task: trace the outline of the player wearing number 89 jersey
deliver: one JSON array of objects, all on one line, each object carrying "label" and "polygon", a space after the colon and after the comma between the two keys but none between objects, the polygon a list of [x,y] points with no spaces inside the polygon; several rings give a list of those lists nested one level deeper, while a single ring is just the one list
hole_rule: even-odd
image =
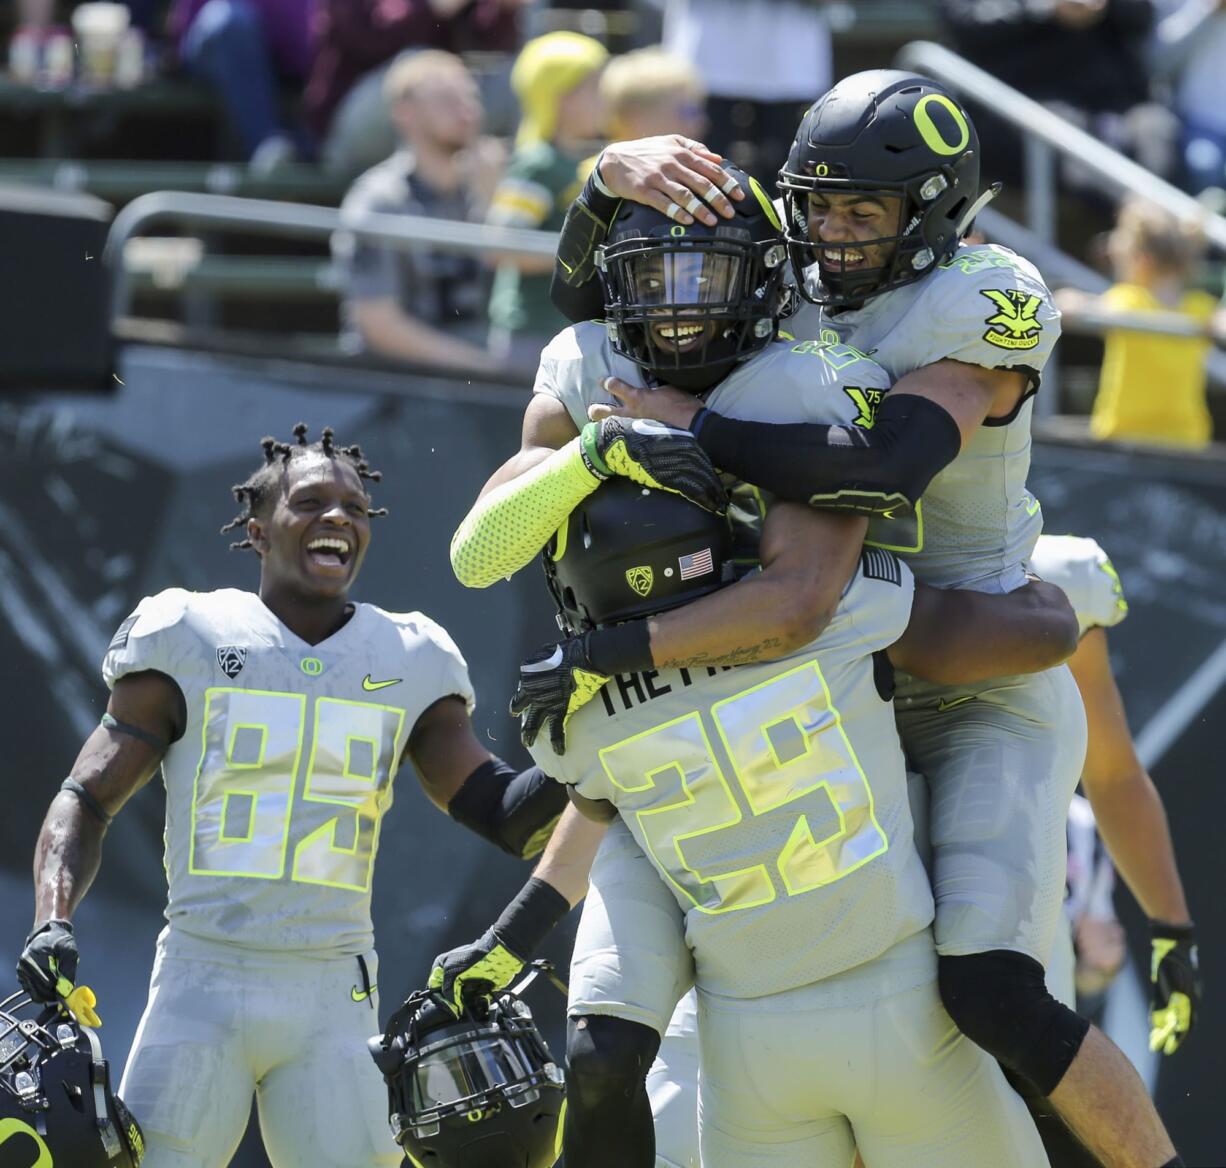
[{"label": "player wearing number 89 jersey", "polygon": [[464,660],[446,632],[420,613],[392,613],[347,599],[370,540],[370,500],[362,480],[374,477],[357,447],[336,447],[328,430],[312,445],[300,424],[295,445],[264,439],[265,464],[234,491],[245,509],[235,521],[260,559],[260,592],[168,590],[143,600],[112,639],[102,670],[112,691],[106,717],[86,742],[42,829],[35,859],[36,925],[18,965],[26,989],[44,1001],[70,991],[78,955],[69,919],[90,884],[109,819],[160,768],[166,785],[167,926],[159,939],[149,1001],[126,1066],[122,1090],[146,1137],[145,1168],[225,1168],[240,1143],[256,1095],[265,1146],[274,1168],[390,1168],[403,1160],[387,1124],[386,1093],[365,1044],[377,1027],[378,973],[370,914],[371,880],[382,816],[391,802],[394,775],[411,758],[428,797],[452,817],[519,856],[537,851],[566,801],[536,768],[517,775],[477,743],[469,718],[473,695]]}]

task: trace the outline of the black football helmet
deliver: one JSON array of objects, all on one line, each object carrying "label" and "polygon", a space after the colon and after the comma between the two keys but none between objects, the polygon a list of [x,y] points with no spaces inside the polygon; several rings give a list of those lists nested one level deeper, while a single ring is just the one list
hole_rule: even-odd
[{"label": "black football helmet", "polygon": [[544,550],[542,559],[549,588],[559,609],[558,620],[562,630],[572,635],[603,625],[657,613],[685,604],[728,583],[732,539],[728,518],[708,512],[673,492],[649,489],[621,477],[609,478],[577,506]]},{"label": "black football helmet", "polygon": [[[978,200],[980,149],[976,128],[961,103],[936,81],[897,70],[871,70],[847,76],[810,107],[803,119],[777,182],[783,194],[789,254],[803,295],[812,302],[841,308],[920,279],[953,251],[978,211],[999,188]],[[854,242],[824,242],[808,237],[808,195],[846,196],[852,194],[902,200],[896,233]],[[887,244],[895,245],[888,265],[848,271],[845,252]]]},{"label": "black football helmet", "polygon": [[765,348],[775,338],[780,320],[794,312],[798,302],[786,274],[786,251],[781,223],[772,202],[756,180],[728,162],[723,167],[738,180],[747,197],[733,204],[736,214],[710,228],[697,221],[684,227],[650,206],[624,201],[595,260],[604,295],[605,319],[612,348],[658,380],[697,393],[712,388],[740,362]]},{"label": "black football helmet", "polygon": [[393,1135],[415,1168],[549,1168],[561,1155],[560,1122],[564,1096],[564,1071],[554,1060],[532,1019],[531,1011],[514,989],[500,992],[487,1007],[479,1000],[471,1002],[458,1019],[438,995],[426,990],[413,994],[390,1019],[385,1033],[370,1040],[370,1051],[388,1086],[390,1119]]},{"label": "black football helmet", "polygon": [[144,1156],[144,1139],[138,1124],[111,1088],[108,1065],[102,1056],[100,1043],[94,1031],[61,1014],[57,1006],[37,1005],[20,992],[0,1001],[0,1168],[138,1168]]}]

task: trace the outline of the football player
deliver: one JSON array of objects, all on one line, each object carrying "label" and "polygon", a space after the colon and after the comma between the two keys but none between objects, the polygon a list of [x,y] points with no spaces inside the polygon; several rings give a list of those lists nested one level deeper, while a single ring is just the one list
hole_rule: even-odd
[{"label": "football player", "polygon": [[225,530],[240,526],[260,565],[259,592],[169,590],[144,599],[118,628],[102,667],[111,694],[102,723],[87,740],[43,823],[35,855],[35,926],[19,959],[18,978],[31,997],[50,1002],[71,991],[79,958],[71,919],[97,872],[107,824],[160,768],[166,787],[167,926],[159,939],[148,1004],[127,1062],[121,1093],[144,1128],[148,1168],[219,1168],[228,1164],[243,1135],[255,1094],[265,1146],[275,1168],[357,1168],[402,1162],[387,1125],[386,1095],[365,1043],[377,1026],[378,974],[370,914],[371,881],[382,816],[391,802],[394,776],[410,760],[430,800],[458,821],[518,856],[538,852],[566,801],[536,767],[518,775],[480,745],[470,724],[473,693],[464,660],[446,632],[422,613],[393,613],[349,598],[371,538],[370,470],[358,446],[339,447],[328,429],[312,444],[299,424],[293,444],[264,439],[264,463],[233,491],[243,510]]},{"label": "football player", "polygon": [[1118,574],[1107,555],[1094,540],[1072,536],[1042,536],[1030,562],[1035,572],[1067,593],[1079,618],[1080,642],[1069,663],[1086,708],[1089,732],[1082,784],[1100,834],[1115,865],[1149,919],[1151,935],[1151,1049],[1169,1055],[1176,1051],[1193,1026],[1202,991],[1194,926],[1183,889],[1161,796],[1135,751],[1123,705],[1110,665],[1106,630],[1122,621],[1129,611]]},{"label": "football player", "polygon": [[[591,405],[615,400],[598,387],[603,379],[644,373],[684,380],[710,404],[742,417],[826,421],[850,428],[866,425],[886,379],[878,365],[846,345],[778,339],[779,263],[768,263],[780,235],[771,205],[747,176],[728,170],[751,197],[737,204],[737,220],[721,230],[695,226],[683,234],[657,211],[626,203],[604,253],[609,327],[587,322],[564,331],[544,351],[519,453],[494,474],[453,540],[452,559],[460,580],[475,587],[491,583],[528,562],[573,509],[614,469],[648,486],[679,486],[679,467],[694,477],[706,460],[688,435],[658,426],[586,422]],[[586,1166],[651,1164],[652,1123],[642,1081],[678,999],[693,976],[675,911],[647,930],[637,898],[618,901],[618,864],[633,861],[638,848],[614,826],[595,868],[571,972],[570,1093],[566,1124],[567,1152]],[[744,637],[748,655],[792,652],[811,642],[836,606],[859,557],[865,519],[813,509],[788,509],[775,520],[791,529],[761,556],[762,570],[708,596],[721,602],[722,622]],[[1075,643],[1075,623],[1068,614],[1067,640],[1034,610],[1033,597],[1015,594],[1023,632],[1012,644],[983,642],[982,678],[1007,668],[1015,672],[1043,669],[1065,657]],[[594,694],[612,674],[643,673],[668,661],[642,657],[643,627],[639,620],[587,631],[579,647]],[[692,607],[650,617],[650,647],[688,655],[723,633],[691,620]],[[764,495],[731,481],[734,537],[740,552],[753,556]],[[667,568],[672,574],[713,581],[713,565],[702,558]],[[550,680],[547,655],[524,674]],[[550,726],[551,739],[562,749],[562,714]],[[641,572],[634,580],[648,597],[652,582]],[[711,492],[682,491],[711,507]],[[500,949],[496,931],[484,940],[488,950]],[[890,521],[873,521],[888,543]],[[613,459],[598,461],[603,443]]]},{"label": "football player", "polygon": [[[806,307],[796,331],[871,352],[894,381],[865,429],[813,424],[782,426],[734,417],[680,389],[613,384],[623,415],[652,418],[693,435],[719,468],[782,497],[849,512],[912,517],[910,538],[895,545],[925,583],[1005,592],[1018,585],[1041,526],[1040,504],[1026,491],[1031,401],[1059,330],[1059,315],[1034,265],[1003,248],[960,243],[992,191],[979,191],[979,143],[969,115],[941,85],[916,75],[880,69],[844,78],[806,113],[780,176],[790,251]],[[1084,725],[1070,725],[1079,703],[1071,673],[1060,670],[966,689],[900,677],[897,708],[904,744],[931,786],[936,924],[942,998],[960,1028],[1043,1095],[1105,1164],[1142,1168],[1180,1163],[1140,1079],[1118,1048],[1048,993],[1043,972],[1059,924],[1065,865],[1064,818],[1080,770]],[[642,200],[669,215],[681,229],[728,220],[744,196],[700,144],[673,137],[607,147],[564,228],[555,280],[559,305],[574,319],[599,312],[593,262],[621,198]],[[664,653],[652,634],[644,656],[676,666],[744,653],[743,637],[721,620],[720,597],[696,603],[689,619],[711,632],[700,658]],[[528,720],[534,725],[573,711],[592,689],[574,685],[575,649],[562,648],[551,687],[535,672]]]},{"label": "football player", "polygon": [[[1008,619],[1011,598],[920,587],[893,554],[869,548],[820,638],[771,662],[735,669],[665,669],[617,678],[572,717],[564,755],[539,735],[532,751],[549,773],[571,786],[577,806],[602,818],[616,812],[655,871],[658,889],[639,904],[639,927],[654,934],[653,917],[682,918],[658,958],[689,942],[697,981],[702,1054],[702,1163],[709,1168],[845,1168],[857,1142],[873,1166],[1044,1165],[1041,1143],[1022,1104],[989,1057],[957,1032],[939,1003],[930,891],[913,839],[906,775],[890,703],[892,662],[922,674],[935,658],[944,670],[982,657],[982,640],[1000,637],[998,614]],[[602,486],[578,506],[545,555],[547,575],[565,627],[580,632],[661,611],[718,588],[728,540],[719,520],[684,501],[616,481]],[[779,521],[794,504],[773,507],[763,527],[763,558],[791,527]],[[688,579],[670,568],[698,554],[713,560],[714,574]],[[646,570],[654,582],[645,598],[631,582]],[[585,1166],[614,1161],[583,1154],[574,1159]]]}]

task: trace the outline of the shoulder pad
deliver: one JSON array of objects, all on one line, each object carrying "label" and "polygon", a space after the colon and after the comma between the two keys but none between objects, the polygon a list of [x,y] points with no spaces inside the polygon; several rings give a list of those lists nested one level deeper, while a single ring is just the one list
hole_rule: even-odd
[{"label": "shoulder pad", "polygon": [[152,669],[167,672],[162,646],[166,639],[163,635],[183,623],[197,594],[184,589],[172,588],[141,600],[134,611],[119,625],[109,645],[102,664],[102,672],[108,687],[125,674]]}]

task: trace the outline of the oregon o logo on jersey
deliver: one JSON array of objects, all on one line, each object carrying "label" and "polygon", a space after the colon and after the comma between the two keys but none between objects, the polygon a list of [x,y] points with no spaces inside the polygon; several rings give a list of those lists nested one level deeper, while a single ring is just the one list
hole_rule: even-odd
[{"label": "oregon o logo on jersey", "polygon": [[639,566],[626,570],[625,575],[628,584],[632,590],[642,597],[647,597],[653,588],[654,580],[653,569],[649,566]]},{"label": "oregon o logo on jersey", "polygon": [[997,347],[1009,350],[1030,350],[1038,345],[1042,324],[1037,319],[1037,312],[1042,302],[1040,297],[1020,289],[998,290],[980,290],[980,294],[986,297],[999,310],[984,320],[988,328],[983,337],[985,341]]},{"label": "oregon o logo on jersey", "polygon": [[[35,1129],[21,1121],[13,1118],[0,1118],[0,1148],[16,1137],[25,1136],[34,1142],[38,1157],[30,1164],[30,1168],[54,1168],[54,1160],[50,1151],[45,1142]],[[8,1153],[5,1153],[4,1162],[8,1161]]]}]

